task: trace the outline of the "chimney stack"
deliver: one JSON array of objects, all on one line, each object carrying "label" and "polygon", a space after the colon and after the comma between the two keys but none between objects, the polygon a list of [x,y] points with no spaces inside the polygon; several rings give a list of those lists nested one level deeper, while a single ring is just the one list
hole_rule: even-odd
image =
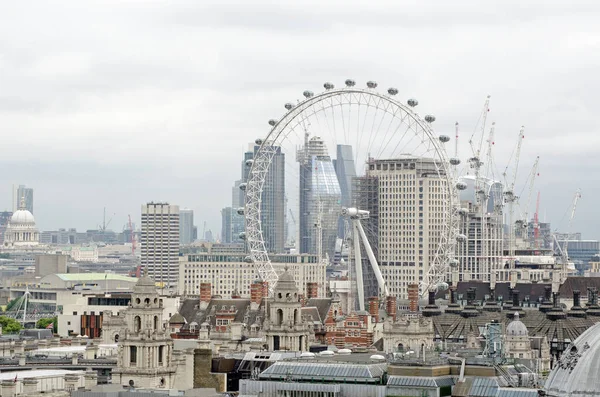
[{"label": "chimney stack", "polygon": [[571,309],[568,313],[569,316],[574,317],[586,317],[587,315],[584,308],[582,307],[581,306],[581,294],[580,290],[573,290],[573,305]]},{"label": "chimney stack", "polygon": [[387,296],[386,299],[386,311],[389,317],[392,317],[393,320],[396,321],[397,307],[397,300],[395,296]]},{"label": "chimney stack", "polygon": [[200,309],[203,310],[207,308],[211,300],[212,295],[211,288],[211,283],[204,282],[200,284],[200,299],[199,297],[200,305]]},{"label": "chimney stack", "polygon": [[318,283],[314,282],[308,282],[306,284],[307,298],[309,299],[314,298],[318,298]]},{"label": "chimney stack", "polygon": [[409,311],[413,313],[417,313],[418,311],[419,288],[418,284],[409,284],[408,287],[409,309]]},{"label": "chimney stack", "polygon": [[251,310],[258,310],[262,301],[263,297],[263,283],[259,280],[255,280],[251,285]]},{"label": "chimney stack", "polygon": [[375,296],[369,298],[369,312],[375,323],[379,322],[379,298]]}]

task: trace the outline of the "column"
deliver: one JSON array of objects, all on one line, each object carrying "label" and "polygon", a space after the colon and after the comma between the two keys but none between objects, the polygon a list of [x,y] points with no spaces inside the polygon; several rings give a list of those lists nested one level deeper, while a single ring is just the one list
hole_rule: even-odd
[{"label": "column", "polygon": [[34,378],[24,378],[22,381],[23,388],[21,394],[25,395],[29,395],[37,393],[37,391],[38,379]]},{"label": "column", "polygon": [[17,384],[14,380],[10,379],[8,380],[3,380],[0,384],[0,388],[2,397],[14,397],[16,393],[16,384]]}]

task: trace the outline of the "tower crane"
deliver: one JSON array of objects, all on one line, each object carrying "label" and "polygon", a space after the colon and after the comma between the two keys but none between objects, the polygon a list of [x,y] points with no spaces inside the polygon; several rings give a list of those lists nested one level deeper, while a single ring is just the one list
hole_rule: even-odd
[{"label": "tower crane", "polygon": [[534,247],[537,251],[540,247],[539,234],[540,233],[539,216],[540,195],[540,191],[538,191],[536,205],[536,209],[534,215]]},{"label": "tower crane", "polygon": [[531,205],[532,196],[533,194],[535,181],[537,176],[539,176],[538,170],[539,162],[539,156],[537,156],[531,171],[529,178],[529,189],[527,199],[525,206],[524,212],[522,216],[522,219],[517,221],[518,225],[519,224],[528,232],[530,226],[529,219],[529,209]]},{"label": "tower crane", "polygon": [[515,188],[516,178],[518,171],[522,142],[524,138],[524,126],[522,126],[519,132],[517,146],[515,152],[514,166],[510,182],[507,181],[507,171],[510,165],[507,165],[503,175],[505,180],[505,184],[508,188],[504,193],[504,198],[509,207],[509,217],[508,221],[509,231],[509,260],[510,268],[514,270],[515,260],[515,238],[514,217],[514,203],[519,198],[515,194]]},{"label": "tower crane", "polygon": [[567,275],[566,273],[568,269],[569,260],[568,253],[568,246],[570,238],[571,229],[571,225],[575,215],[578,202],[581,197],[581,191],[582,190],[578,189],[575,194],[571,206],[571,214],[568,221],[567,230],[565,241],[562,248],[557,240],[556,235],[554,235],[554,239],[556,244],[559,249],[562,264],[561,265],[561,281],[565,279]]},{"label": "tower crane", "polygon": [[128,215],[128,224],[130,231],[131,235],[132,251],[132,255],[135,255],[136,245],[136,240],[134,230],[132,225],[131,216],[132,215]]}]

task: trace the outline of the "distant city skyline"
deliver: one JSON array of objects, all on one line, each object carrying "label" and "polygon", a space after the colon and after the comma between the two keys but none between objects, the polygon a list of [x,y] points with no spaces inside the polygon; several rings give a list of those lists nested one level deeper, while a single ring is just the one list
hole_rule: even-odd
[{"label": "distant city skyline", "polygon": [[[500,176],[513,150],[520,125],[526,125],[519,182],[520,188],[535,157],[540,155],[540,176],[535,189],[541,191],[542,218],[562,229],[561,221],[577,188],[582,188],[582,199],[571,230],[579,230],[588,238],[600,238],[595,226],[600,220],[594,199],[600,191],[587,176],[600,172],[594,159],[599,140],[600,121],[595,114],[598,54],[596,21],[600,11],[597,5],[545,3],[543,7],[506,3],[477,6],[433,2],[434,15],[415,6],[369,3],[369,10],[380,19],[364,18],[365,6],[347,3],[341,15],[338,7],[300,8],[281,3],[275,18],[265,18],[268,3],[246,9],[248,18],[231,18],[227,5],[216,4],[209,7],[210,21],[187,17],[208,13],[203,3],[159,4],[143,11],[122,3],[96,4],[97,9],[77,9],[79,18],[71,18],[72,1],[62,5],[38,4],[37,14],[46,18],[21,18],[31,13],[26,4],[17,2],[0,14],[0,27],[6,36],[18,37],[32,45],[17,47],[11,42],[1,43],[2,65],[0,110],[10,149],[4,152],[0,164],[8,176],[0,186],[0,210],[12,210],[11,184],[18,182],[35,188],[35,214],[40,230],[63,228],[93,229],[101,222],[103,206],[114,215],[111,229],[120,230],[130,214],[139,224],[139,203],[156,197],[193,208],[198,225],[204,222],[216,233],[220,230],[220,210],[231,198],[231,181],[238,179],[240,150],[244,150],[247,142],[266,137],[268,120],[282,116],[284,102],[302,99],[303,90],[321,91],[326,80],[340,87],[346,78],[353,78],[363,88],[368,80],[376,80],[382,90],[398,86],[400,99],[419,98],[418,113],[436,115],[434,131],[454,136],[454,122],[460,122],[459,156],[466,160],[472,153],[467,141],[475,130],[486,95],[491,94],[489,121],[496,121],[495,160]],[[443,68],[420,56],[424,49],[444,60]],[[286,43],[283,53],[273,61],[273,48],[280,48]],[[98,36],[97,29],[108,29],[115,34]],[[204,51],[189,55],[200,41]],[[341,41],[351,39],[352,46],[338,48]],[[390,51],[399,41],[402,52]],[[216,40],[209,40],[207,30],[215,33]],[[457,18],[441,17],[447,12]]]}]

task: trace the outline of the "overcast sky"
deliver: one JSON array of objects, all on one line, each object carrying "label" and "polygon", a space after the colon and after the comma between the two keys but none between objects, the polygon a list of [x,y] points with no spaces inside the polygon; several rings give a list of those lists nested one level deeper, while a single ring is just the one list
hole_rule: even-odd
[{"label": "overcast sky", "polygon": [[42,231],[60,227],[95,228],[101,221],[104,206],[115,230],[121,231],[129,213],[137,223],[142,202],[164,200],[194,209],[200,231],[204,219],[215,234],[220,231],[220,209],[230,204],[232,182],[239,177],[241,156],[248,142],[267,133],[267,119],[281,117],[284,103],[300,98],[305,88],[318,92],[326,80],[341,86],[346,78],[354,78],[359,85],[374,79],[383,87],[396,86],[403,97],[417,97],[424,112],[436,114],[435,130],[451,133],[455,120],[470,134],[474,130],[486,96],[491,94],[490,121],[496,121],[497,163],[504,167],[521,125],[527,126],[521,168],[527,174],[536,155],[540,156],[541,217],[553,222],[560,229],[567,227],[564,217],[576,188],[582,188],[582,197],[572,229],[582,231],[586,238],[600,238],[598,223],[600,125],[598,114],[600,83],[600,3],[596,1],[428,1],[250,2],[72,0],[51,2],[5,1],[0,4],[0,130],[3,134],[1,158],[0,209],[12,207],[11,184],[20,183],[35,188],[35,217]]}]

